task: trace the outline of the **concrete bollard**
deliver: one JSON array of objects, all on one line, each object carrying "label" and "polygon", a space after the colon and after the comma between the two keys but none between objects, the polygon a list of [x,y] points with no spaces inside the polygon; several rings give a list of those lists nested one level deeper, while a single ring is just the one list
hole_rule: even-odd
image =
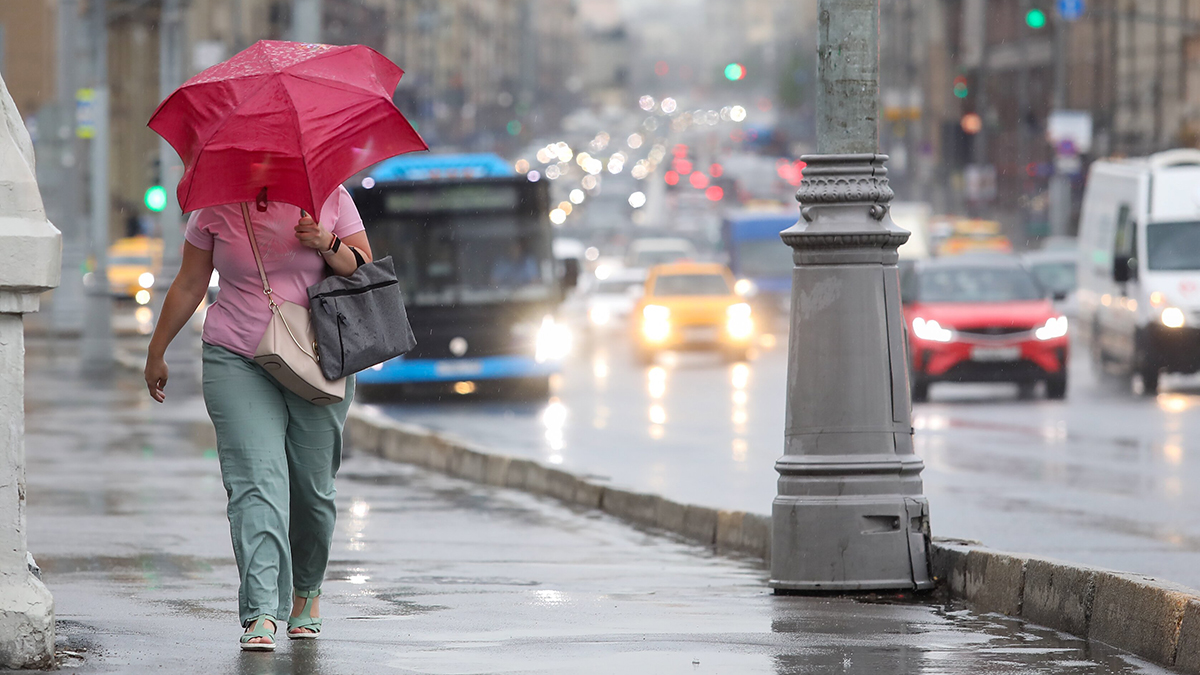
[{"label": "concrete bollard", "polygon": [[49,591],[29,570],[25,529],[24,424],[24,351],[23,314],[38,311],[40,293],[58,285],[61,271],[61,234],[46,219],[35,176],[32,144],[20,115],[4,83],[0,77],[0,219],[0,668],[46,668],[54,664],[54,627],[53,600]]}]

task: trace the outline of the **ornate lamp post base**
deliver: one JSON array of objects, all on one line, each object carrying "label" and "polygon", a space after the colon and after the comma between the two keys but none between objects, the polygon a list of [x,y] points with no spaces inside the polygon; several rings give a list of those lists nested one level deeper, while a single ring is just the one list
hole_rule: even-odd
[{"label": "ornate lamp post base", "polygon": [[909,237],[888,218],[888,202],[894,197],[886,177],[886,156],[866,153],[805,156],[808,165],[798,194],[803,220],[780,236],[794,251],[785,453],[775,466],[780,475],[774,506],[771,586],[778,591],[836,591],[886,589],[920,589],[932,587],[927,561],[928,509],[919,476],[924,464],[913,454],[904,325],[900,302],[897,248]]}]

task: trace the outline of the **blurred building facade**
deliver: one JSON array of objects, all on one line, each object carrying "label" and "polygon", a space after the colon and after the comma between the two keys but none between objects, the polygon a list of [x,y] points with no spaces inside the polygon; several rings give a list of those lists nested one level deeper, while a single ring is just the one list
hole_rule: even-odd
[{"label": "blurred building facade", "polygon": [[[893,174],[901,197],[930,200],[939,210],[996,217],[1009,223],[1015,232],[1036,237],[1048,233],[1049,186],[1054,174],[1070,176],[1073,199],[1072,229],[1089,161],[1098,157],[1142,155],[1174,147],[1198,145],[1200,137],[1200,0],[1089,0],[1078,4],[1079,16],[1061,17],[1053,0],[881,0],[883,147],[893,155]],[[1091,123],[1090,147],[1051,141],[1046,131],[1055,110],[1082,112]]]},{"label": "blurred building facade", "polygon": [[46,104],[54,99],[56,82],[55,72],[57,39],[55,33],[57,0],[23,0],[19,2],[0,2],[0,71],[18,108],[28,120]]},{"label": "blurred building facade", "polygon": [[[506,152],[551,129],[584,98],[585,90],[602,91],[607,98],[619,97],[615,90],[627,86],[628,69],[619,57],[626,39],[621,22],[583,21],[575,0],[323,0],[322,40],[334,44],[364,44],[379,50],[407,70],[395,100],[434,147]],[[166,92],[160,91],[160,25],[166,0],[107,0],[107,21],[111,135],[109,183],[112,197],[112,237],[119,237],[148,212],[142,202],[146,189],[161,182],[158,165],[159,138],[145,125]],[[59,7],[67,0],[23,0],[0,3],[0,66],[23,113],[35,130],[48,109],[75,110],[75,100],[56,101],[56,73],[60,59],[56,53]],[[261,39],[289,39],[293,0],[181,0],[183,36],[180,82]],[[74,0],[78,42],[64,50],[78,88],[89,87],[95,77],[88,36],[93,29],[90,0]],[[71,149],[45,147],[46,154],[76,154],[86,180],[89,140],[73,140]],[[581,44],[592,37],[600,41],[587,55],[598,67],[581,70]]]}]

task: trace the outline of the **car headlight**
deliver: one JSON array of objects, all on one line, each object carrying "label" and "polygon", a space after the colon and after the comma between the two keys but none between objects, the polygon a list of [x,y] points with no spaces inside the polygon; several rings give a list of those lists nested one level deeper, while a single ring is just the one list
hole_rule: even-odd
[{"label": "car headlight", "polygon": [[1040,340],[1048,340],[1062,337],[1066,335],[1068,331],[1068,320],[1066,316],[1059,316],[1048,319],[1044,325],[1035,330],[1035,337]]},{"label": "car headlight", "polygon": [[610,309],[606,307],[597,306],[591,308],[589,311],[589,318],[592,324],[599,326],[606,325],[612,318]]},{"label": "car headlight", "polygon": [[138,283],[141,288],[145,289],[149,289],[153,287],[155,282],[155,276],[149,272],[145,272],[138,276]]},{"label": "car headlight", "polygon": [[743,297],[751,297],[756,295],[758,289],[755,283],[749,279],[739,279],[735,284],[734,289],[736,294]]},{"label": "car headlight", "polygon": [[552,360],[561,360],[569,353],[572,340],[570,330],[566,325],[555,322],[552,316],[547,315],[543,319],[542,323],[537,333],[535,351],[535,359],[539,364]]},{"label": "car headlight", "polygon": [[1179,328],[1184,326],[1186,322],[1186,318],[1184,313],[1181,309],[1174,307],[1167,307],[1161,312],[1160,319],[1163,325],[1170,328]]},{"label": "car headlight", "polygon": [[919,317],[913,319],[912,324],[913,334],[920,339],[930,341],[947,343],[952,341],[953,337],[953,333],[949,328],[944,328],[935,320],[926,320]]},{"label": "car headlight", "polygon": [[751,316],[751,307],[745,303],[738,303],[728,307],[726,312],[727,316],[727,323],[726,328],[731,337],[738,339],[744,339],[749,337],[753,331],[753,322]]},{"label": "car headlight", "polygon": [[662,342],[667,338],[670,332],[670,311],[668,307],[656,305],[646,305],[643,310],[643,318],[642,331],[645,338],[651,342]]},{"label": "car headlight", "polygon": [[669,308],[665,306],[655,305],[646,305],[643,310],[643,317],[648,321],[668,321],[670,314]]}]

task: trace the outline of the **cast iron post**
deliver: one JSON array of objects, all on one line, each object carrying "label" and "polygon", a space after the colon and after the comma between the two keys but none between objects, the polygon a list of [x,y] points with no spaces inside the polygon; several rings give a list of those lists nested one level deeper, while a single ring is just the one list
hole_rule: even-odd
[{"label": "cast iron post", "polygon": [[886,175],[886,156],[877,153],[879,108],[878,62],[878,0],[819,0],[818,154],[802,157],[808,163],[798,194],[802,219],[781,236],[792,249],[794,262],[784,456],[775,465],[780,475],[773,513],[771,584],[777,592],[931,588],[927,559],[928,505],[922,494],[922,461],[913,454],[904,325],[900,303],[897,249],[909,236],[889,219],[888,204],[893,197]]}]

